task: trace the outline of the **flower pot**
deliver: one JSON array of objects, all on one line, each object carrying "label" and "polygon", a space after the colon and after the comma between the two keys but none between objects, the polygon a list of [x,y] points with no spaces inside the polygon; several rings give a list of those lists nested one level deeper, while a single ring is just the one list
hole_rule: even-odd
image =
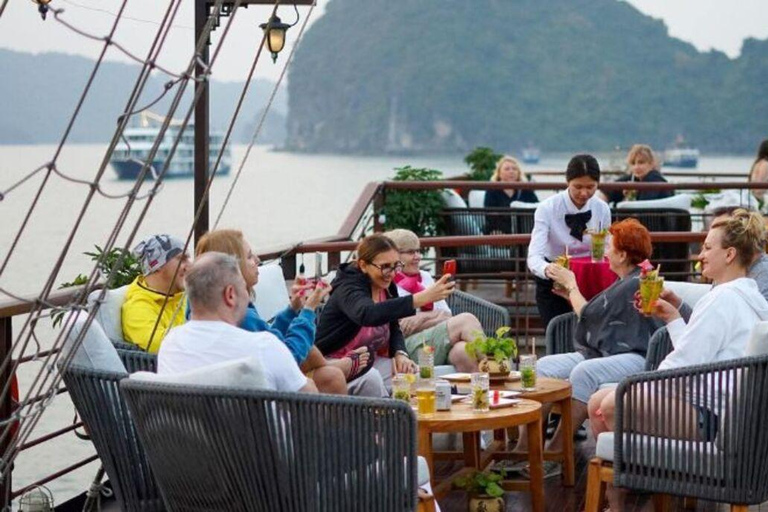
[{"label": "flower pot", "polygon": [[493,380],[501,380],[505,379],[509,376],[511,369],[511,365],[509,359],[502,359],[501,361],[497,361],[493,356],[487,356],[479,361],[478,365],[479,371],[488,373],[492,381]]},{"label": "flower pot", "polygon": [[505,512],[505,502],[503,497],[492,497],[488,495],[472,495],[469,500],[469,512]]}]

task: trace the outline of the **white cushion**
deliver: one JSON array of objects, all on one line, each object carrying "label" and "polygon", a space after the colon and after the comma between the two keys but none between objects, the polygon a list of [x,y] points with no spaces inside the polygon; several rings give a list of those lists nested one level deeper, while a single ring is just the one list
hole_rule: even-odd
[{"label": "white cushion", "polygon": [[704,194],[709,202],[705,208],[705,212],[710,213],[721,207],[742,206],[748,208],[752,208],[757,209],[758,206],[757,201],[749,191],[735,190],[729,189],[718,193],[708,194]]},{"label": "white cushion", "polygon": [[442,192],[442,196],[444,200],[446,208],[467,208],[467,204],[461,196],[452,189],[444,189]]},{"label": "white cushion", "polygon": [[259,267],[259,279],[254,288],[255,296],[254,304],[260,316],[266,320],[270,320],[290,305],[290,297],[286,285],[282,268],[277,262]]},{"label": "white cushion", "polygon": [[223,387],[245,389],[267,389],[267,382],[264,376],[264,370],[262,365],[256,358],[242,358],[208,365],[188,372],[159,374],[151,372],[138,372],[131,374],[130,378],[139,381]]},{"label": "white cushion", "polygon": [[429,467],[424,457],[418,456],[417,467],[417,482],[418,486],[422,486],[430,483],[430,472]]},{"label": "white cushion", "polygon": [[637,201],[625,201],[619,202],[616,206],[617,209],[636,209],[659,208],[676,208],[689,210],[691,206],[692,195],[683,193],[666,198],[653,200]]},{"label": "white cushion", "polygon": [[520,201],[514,201],[510,203],[510,208],[529,209],[535,210],[539,205],[541,203],[535,203]]},{"label": "white cushion", "polygon": [[746,356],[756,356],[768,354],[768,321],[760,321],[753,328],[746,349]]},{"label": "white cushion", "polygon": [[[125,373],[126,369],[112,344],[98,322],[94,319],[91,323],[80,345],[72,358],[70,363],[90,369]],[[65,342],[62,352],[62,357],[66,357],[73,350],[75,341],[84,327],[88,316],[87,312],[82,312],[65,324],[64,329],[72,325]]]},{"label": "white cushion", "polygon": [[[648,467],[656,466],[672,471],[679,471],[687,473],[695,473],[696,464],[701,464],[698,459],[689,461],[687,457],[678,454],[688,454],[692,452],[706,453],[709,461],[697,467],[702,468],[715,468],[714,472],[708,469],[708,474],[716,476],[722,476],[722,464],[714,464],[718,459],[718,449],[715,443],[679,440],[643,435],[631,435],[632,442],[630,446],[633,451],[632,461],[659,461],[664,454],[668,463],[654,465],[649,463]],[[596,445],[596,456],[606,461],[614,461],[614,442],[615,436],[612,431],[599,434]]]},{"label": "white cushion", "polygon": [[[107,290],[104,299],[99,308],[96,314],[96,319],[99,323],[110,340],[116,342],[124,342],[121,317],[121,309],[124,302],[127,290],[129,285],[111,290]],[[97,300],[102,292],[102,290],[97,290],[89,294],[88,299],[88,305],[89,309],[93,309]]]},{"label": "white cushion", "polygon": [[486,192],[485,190],[471,190],[468,195],[468,203],[470,208],[484,208],[484,203]]},{"label": "white cushion", "polygon": [[711,290],[711,284],[692,283],[677,281],[665,281],[664,287],[672,291],[682,299],[687,304],[692,308],[693,308],[698,301],[700,299]]}]

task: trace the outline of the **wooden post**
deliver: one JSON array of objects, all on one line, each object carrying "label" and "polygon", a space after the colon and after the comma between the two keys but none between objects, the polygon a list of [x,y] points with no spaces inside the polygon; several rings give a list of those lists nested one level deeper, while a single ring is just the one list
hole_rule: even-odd
[{"label": "wooden post", "polygon": [[[209,158],[209,85],[207,80],[196,80],[194,86],[195,93],[201,91],[194,113],[194,202],[193,219],[203,202],[200,218],[194,228],[195,233],[195,246],[199,240],[209,230],[209,204],[206,190],[208,178]],[[195,12],[194,49],[204,29],[208,18],[208,0],[195,0]],[[195,65],[195,79],[203,77],[206,70],[203,65],[207,66],[209,62],[209,49],[207,43],[203,48],[199,61]]]}]

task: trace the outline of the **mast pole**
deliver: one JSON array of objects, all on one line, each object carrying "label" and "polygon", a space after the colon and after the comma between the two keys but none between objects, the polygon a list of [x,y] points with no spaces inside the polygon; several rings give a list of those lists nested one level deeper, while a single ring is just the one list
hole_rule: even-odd
[{"label": "mast pole", "polygon": [[[201,88],[199,99],[195,107],[194,119],[195,123],[194,130],[194,200],[193,219],[196,214],[200,205],[204,202],[199,220],[194,229],[195,243],[209,230],[209,203],[206,188],[208,176],[209,156],[209,87],[207,80],[196,80],[195,85],[195,94]],[[196,45],[203,32],[208,16],[208,0],[195,0],[195,36],[194,44]],[[204,66],[209,64],[209,45],[204,45],[200,59],[203,65],[199,61],[195,67],[195,78],[201,78],[205,72]]]}]

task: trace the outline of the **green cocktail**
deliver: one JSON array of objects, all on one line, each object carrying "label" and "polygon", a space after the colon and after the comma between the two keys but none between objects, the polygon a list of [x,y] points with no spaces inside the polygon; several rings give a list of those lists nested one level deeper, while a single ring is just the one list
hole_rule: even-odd
[{"label": "green cocktail", "polygon": [[521,376],[522,389],[525,391],[531,391],[535,390],[536,382],[536,354],[520,355],[519,369]]},{"label": "green cocktail", "polygon": [[647,315],[652,315],[656,300],[659,298],[662,291],[663,290],[664,278],[658,276],[658,271],[652,271],[640,277],[639,289],[641,298],[641,308],[643,313]]},{"label": "green cocktail", "polygon": [[591,238],[591,257],[593,262],[601,262],[604,260],[605,252],[605,244],[607,233],[608,232],[604,230],[598,231],[590,232]]}]

